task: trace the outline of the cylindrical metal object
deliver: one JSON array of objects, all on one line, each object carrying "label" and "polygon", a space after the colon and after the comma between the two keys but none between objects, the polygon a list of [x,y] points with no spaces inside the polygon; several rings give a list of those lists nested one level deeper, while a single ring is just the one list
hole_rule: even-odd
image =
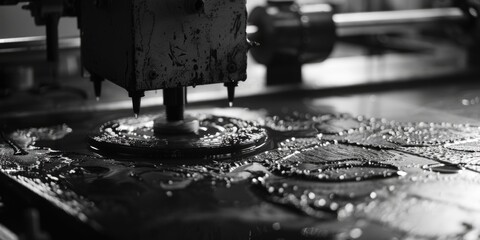
[{"label": "cylindrical metal object", "polygon": [[58,62],[59,56],[59,37],[58,32],[59,16],[55,14],[49,14],[46,18],[46,30],[47,52],[47,60],[50,62]]},{"label": "cylindrical metal object", "polygon": [[278,55],[294,56],[298,57],[298,61],[302,63],[325,60],[331,52],[337,36],[344,36],[364,34],[376,34],[396,32],[414,28],[437,26],[442,23],[461,24],[466,24],[472,19],[461,8],[445,8],[374,12],[349,13],[333,14],[332,8],[326,4],[317,4],[297,5],[294,1],[282,0],[275,1],[271,0],[267,6],[254,9],[251,14],[249,21],[251,25],[247,30],[251,31],[249,35],[250,39],[260,43],[260,47],[252,49],[252,55],[259,63],[268,64],[276,59]]},{"label": "cylindrical metal object", "polygon": [[169,88],[163,89],[163,96],[166,114],[166,117],[167,121],[172,122],[184,120],[185,95],[185,88],[183,87],[179,87],[175,88]]},{"label": "cylindrical metal object", "polygon": [[142,91],[131,91],[129,92],[129,96],[130,98],[131,96],[132,102],[133,111],[135,115],[135,117],[139,117],[138,116],[140,112],[141,104],[141,98],[145,96],[144,92]]},{"label": "cylindrical metal object", "polygon": [[456,23],[460,24],[465,23],[469,20],[465,13],[461,9],[452,7],[452,8],[425,9],[411,10],[392,11],[370,12],[333,14],[333,19],[339,36],[344,36],[362,34],[391,32],[394,31],[400,27],[406,27],[410,29],[414,28],[430,26],[437,26],[443,23]]},{"label": "cylindrical metal object", "polygon": [[335,40],[335,28],[332,17],[333,13],[332,8],[326,4],[320,4],[310,5],[309,8],[314,8],[319,11],[307,11],[292,1],[269,1],[269,5],[265,7],[259,7],[253,10],[250,15],[249,23],[257,27],[257,32],[249,35],[249,39],[262,44],[257,48],[253,48],[251,52],[255,59],[262,64],[267,64],[273,61],[279,57],[288,56],[297,56],[299,62],[311,62],[313,59],[320,60],[326,59],[332,50]]}]

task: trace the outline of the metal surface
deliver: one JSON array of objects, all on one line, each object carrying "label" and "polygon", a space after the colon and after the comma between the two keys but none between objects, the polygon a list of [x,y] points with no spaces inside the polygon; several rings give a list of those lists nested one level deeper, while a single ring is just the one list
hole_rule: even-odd
[{"label": "metal surface", "polygon": [[[417,25],[434,25],[438,23],[464,23],[468,20],[464,13],[460,8],[442,8],[440,9],[404,10],[398,11],[373,12],[355,13],[338,13],[333,15],[333,20],[338,28],[337,35],[344,36],[373,33],[378,34],[385,32],[396,31],[395,26],[402,32],[401,26],[411,27]],[[28,37],[0,39],[0,49],[19,49],[40,48],[45,45],[45,36],[38,36],[36,37]],[[80,47],[80,37],[60,38],[60,47]],[[253,25],[248,25],[246,31],[248,35],[257,34],[259,30],[257,26]],[[318,11],[324,11],[325,8],[318,9],[314,8],[305,8],[304,11],[313,14]]]},{"label": "metal surface", "polygon": [[[443,24],[451,24],[461,26],[465,29],[469,29],[467,34],[474,37],[475,31],[471,25],[476,17],[469,15],[460,8],[448,8],[359,13],[344,13],[334,14],[331,5],[314,3],[300,4],[293,1],[269,1],[267,5],[255,8],[250,15],[247,31],[250,39],[260,44],[251,50],[251,54],[256,61],[267,66],[267,72],[266,76],[268,85],[293,84],[303,82],[302,69],[302,64],[323,61],[329,57],[335,44],[339,42],[337,37],[359,36],[414,31],[425,28],[430,30]],[[472,57],[478,55],[472,51]]]},{"label": "metal surface", "polygon": [[378,34],[398,31],[402,31],[402,27],[409,29],[423,27],[433,27],[440,26],[444,24],[466,24],[469,20],[468,16],[459,8],[439,8],[437,9],[428,9],[408,10],[394,11],[374,12],[352,13],[344,13],[336,14],[332,17],[337,29],[337,34],[340,36],[356,35],[361,34]]},{"label": "metal surface", "polygon": [[321,61],[327,58],[331,52],[336,39],[334,22],[332,20],[333,10],[328,4],[322,4],[312,5],[322,11],[312,12],[303,12],[311,6],[302,7],[288,1],[284,3],[272,3],[268,6],[255,8],[251,13],[249,17],[249,24],[255,26],[257,30],[255,33],[249,35],[250,39],[261,44],[250,51],[255,60],[263,64],[269,64],[286,57],[296,58],[296,61],[301,63],[316,60]]},{"label": "metal surface", "polygon": [[[458,236],[475,235],[478,228],[478,173],[471,169],[477,162],[470,161],[463,170],[446,173],[433,171],[440,167],[438,158],[419,157],[400,148],[396,150],[380,150],[369,146],[361,148],[342,141],[338,144],[323,145],[326,136],[339,136],[333,133],[347,130],[342,137],[354,135],[360,123],[377,123],[385,126],[406,122],[424,131],[431,127],[437,130],[442,141],[449,138],[458,139],[458,131],[452,135],[441,135],[446,127],[461,130],[460,136],[479,137],[475,129],[460,124],[478,124],[477,97],[478,82],[466,85],[452,84],[413,90],[324,98],[313,93],[307,94],[285,93],[271,96],[236,99],[239,106],[269,109],[262,111],[235,109],[222,109],[217,111],[225,115],[246,116],[263,120],[262,124],[269,127],[277,144],[275,148],[251,157],[229,160],[224,162],[172,161],[152,162],[145,159],[99,157],[86,149],[84,139],[94,125],[123,116],[128,116],[128,111],[59,113],[54,115],[22,118],[1,118],[2,123],[8,126],[9,137],[21,144],[28,144],[29,139],[35,138],[35,148],[23,147],[30,153],[25,156],[13,155],[13,150],[2,142],[0,149],[2,179],[11,184],[9,188],[27,198],[40,197],[34,202],[43,206],[42,210],[48,213],[63,212],[63,219],[48,218],[54,229],[77,219],[78,226],[88,226],[95,234],[91,238],[106,236],[115,239],[270,239],[274,238],[295,239],[388,239],[397,237],[443,239]],[[317,167],[332,179],[304,177],[305,173],[314,174]],[[450,122],[454,125],[420,125],[412,122]],[[195,110],[207,113],[212,105],[207,103]],[[38,126],[50,126],[43,128],[31,128],[32,121]],[[78,236],[75,231],[68,228],[72,238]],[[400,144],[402,134],[394,142]],[[144,112],[156,112],[155,107]],[[425,149],[413,145],[411,149]],[[338,112],[349,112],[353,117]],[[324,136],[318,139],[319,130]],[[355,173],[362,175],[358,181]],[[468,99],[468,106],[462,103]],[[298,171],[305,168],[311,171]],[[19,196],[12,193],[6,196]],[[54,148],[50,150],[37,147]]]},{"label": "metal surface", "polygon": [[[0,51],[22,51],[36,49],[45,49],[46,45],[46,36],[34,36],[32,37],[10,38],[0,39]],[[80,38],[76,37],[71,37],[67,38],[59,38],[59,48],[63,49],[64,48],[80,48]]]},{"label": "metal surface", "polygon": [[[470,17],[460,8],[446,8],[373,12],[349,13],[339,13],[333,14],[333,10],[328,4],[312,4],[298,5],[290,1],[278,2],[280,3],[271,2],[265,7],[257,7],[251,14],[249,20],[250,25],[247,31],[251,39],[260,43],[259,47],[253,49],[252,54],[256,61],[263,64],[269,64],[274,58],[276,53],[281,58],[289,55],[293,59],[298,58],[298,62],[305,62],[322,61],[329,56],[336,41],[336,36],[345,37],[355,35],[381,34],[410,31],[420,28],[429,28],[441,26],[445,24],[455,24],[467,27],[471,21]],[[294,59],[286,61],[293,65]],[[276,72],[281,70],[277,69],[272,71]]]},{"label": "metal surface", "polygon": [[249,23],[259,30],[248,37],[253,41],[261,44],[251,49],[251,53],[254,59],[259,63],[267,65],[267,74],[266,76],[268,85],[276,85],[288,83],[299,83],[302,81],[301,64],[314,61],[323,61],[330,55],[336,40],[335,28],[332,18],[333,10],[328,4],[320,4],[312,5],[313,8],[320,9],[316,12],[304,12],[304,9],[310,8],[298,5],[291,1],[270,1],[268,6],[255,8],[251,13],[249,17]]},{"label": "metal surface", "polygon": [[[382,56],[359,56],[365,52],[361,47],[341,44],[334,50],[333,57],[322,63],[313,63],[303,67],[303,85],[266,88],[265,67],[250,60],[247,74],[251,80],[246,84],[239,84],[236,91],[238,97],[252,96],[280,92],[287,90],[316,89],[322,89],[322,95],[330,96],[336,93],[338,88],[352,92],[356,89],[369,89],[373,84],[374,88],[385,84],[390,89],[394,89],[429,84],[434,84],[438,81],[445,82],[450,80],[447,76],[465,75],[477,68],[469,69],[466,61],[467,53],[465,49],[457,45],[452,45],[448,42],[423,39],[417,39],[395,38],[393,43],[399,43],[414,54],[407,54],[400,52],[392,51]],[[41,95],[24,92],[18,92],[9,98],[1,99],[0,106],[3,116],[30,116],[35,114],[80,111],[110,111],[116,109],[131,109],[131,100],[125,97],[125,90],[105,80],[101,101],[97,102],[93,96],[86,100],[65,92],[54,94]],[[225,99],[227,94],[222,93],[223,86],[214,84],[208,86],[189,88],[189,100],[190,104],[200,101]],[[62,78],[62,83],[67,87],[85,89],[91,91],[92,87],[88,81],[76,75]],[[163,96],[152,91],[146,93],[147,97],[142,100],[142,107],[153,107],[163,103]],[[23,54],[4,55],[3,59],[38,59],[37,61],[44,61],[44,56],[42,51],[34,56]],[[49,98],[57,95],[63,96],[62,101]],[[70,62],[62,59],[61,63],[65,64]],[[226,106],[225,101],[217,106]],[[78,52],[74,51],[76,58],[78,58]]]},{"label": "metal surface", "polygon": [[105,5],[99,8],[94,5],[94,1],[82,1],[82,34],[82,55],[85,66],[89,71],[112,81],[130,91],[138,91],[227,82],[232,80],[239,81],[245,80],[247,43],[245,34],[246,22],[245,1],[228,2],[222,1],[207,1],[197,13],[185,12],[184,1],[128,1]]}]

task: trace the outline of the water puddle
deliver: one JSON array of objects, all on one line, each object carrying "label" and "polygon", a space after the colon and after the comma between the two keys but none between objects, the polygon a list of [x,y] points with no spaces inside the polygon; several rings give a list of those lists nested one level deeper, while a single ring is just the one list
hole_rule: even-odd
[{"label": "water puddle", "polygon": [[396,124],[396,126],[389,130],[387,134],[387,140],[404,147],[415,147],[424,146],[441,145],[455,142],[477,137],[480,132],[478,127],[473,127],[466,125],[456,125],[448,123],[424,123],[408,123]]},{"label": "water puddle", "polygon": [[348,144],[373,148],[384,149],[397,149],[400,147],[416,147],[435,146],[455,143],[461,141],[470,140],[478,137],[480,133],[479,128],[474,126],[445,123],[407,123],[391,121],[384,119],[373,119],[363,120],[357,129],[353,128],[336,134],[324,134],[323,139],[332,141],[336,141]]},{"label": "water puddle", "polygon": [[260,121],[260,124],[272,130],[278,134],[282,134],[288,137],[314,137],[317,133],[326,134],[337,134],[343,132],[355,130],[365,126],[364,117],[359,117],[355,118],[345,114],[336,114],[314,115],[308,114],[294,113],[290,115],[266,117],[264,120]]},{"label": "water puddle", "polygon": [[401,176],[405,174],[396,167],[392,165],[383,163],[382,162],[393,159],[394,155],[385,151],[374,150],[353,146],[337,144],[323,143],[296,151],[296,152],[274,162],[275,173],[288,176],[307,179],[311,180],[339,182],[344,181],[359,181],[378,178]]},{"label": "water puddle", "polygon": [[439,173],[446,174],[455,174],[459,173],[463,170],[466,169],[460,165],[447,164],[435,163],[437,164],[432,164],[425,166],[423,166],[423,169],[428,170]]},{"label": "water puddle", "polygon": [[372,149],[349,145],[331,143],[329,142],[316,142],[318,143],[310,147],[296,150],[302,150],[301,153],[296,155],[295,157],[301,156],[301,159],[298,159],[299,162],[310,163],[326,162],[343,160],[354,159],[363,159],[367,161],[372,160],[381,161],[385,161],[393,159],[395,155],[389,152],[381,150]]},{"label": "water puddle", "polygon": [[320,133],[325,134],[337,134],[342,132],[346,132],[358,129],[365,126],[364,118],[360,116],[356,118],[351,117],[347,115],[339,115],[337,116],[333,116],[329,119],[324,117],[325,120],[315,123],[315,127]]},{"label": "water puddle", "polygon": [[357,160],[353,159],[351,160],[337,161],[333,163],[316,164],[312,164],[287,161],[279,164],[275,173],[278,173],[285,176],[299,178],[307,180],[326,181],[331,182],[354,181],[360,181],[393,177],[406,176],[405,172],[401,171],[396,166],[381,163],[374,161]]},{"label": "water puddle", "polygon": [[362,184],[365,182],[356,182],[345,184],[333,184],[330,182],[318,182],[314,183],[300,179],[284,177],[269,176],[267,177],[257,177],[252,179],[252,183],[256,188],[264,199],[275,204],[294,210],[321,220],[334,220],[347,218],[353,215],[357,207],[361,207],[371,201],[377,198],[380,193],[385,192],[384,187],[376,182],[371,182],[368,184]]},{"label": "water puddle", "polygon": [[413,154],[430,159],[438,161],[442,163],[449,164],[474,165],[480,164],[480,152],[470,152],[453,150],[442,146],[433,146],[429,147],[419,147],[399,148],[401,150],[408,153]]},{"label": "water puddle", "polygon": [[286,137],[313,137],[319,133],[314,126],[314,122],[310,119],[306,119],[295,116],[282,118],[277,116],[269,117],[265,118],[265,120],[261,121],[261,124],[272,131],[278,134],[282,134]]},{"label": "water puddle", "polygon": [[462,141],[449,144],[448,143],[445,147],[449,149],[454,150],[470,152],[480,152],[480,139],[474,139],[472,140]]}]

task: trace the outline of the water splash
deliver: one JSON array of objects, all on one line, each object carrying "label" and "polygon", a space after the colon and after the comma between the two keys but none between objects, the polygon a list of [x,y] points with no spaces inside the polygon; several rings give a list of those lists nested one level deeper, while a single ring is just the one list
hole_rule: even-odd
[{"label": "water splash", "polygon": [[15,131],[9,135],[9,138],[16,142],[20,146],[25,148],[29,146],[34,145],[36,141],[40,141],[45,140],[53,141],[62,139],[73,131],[67,124],[60,125],[49,127],[35,128],[23,129]]},{"label": "water splash", "polygon": [[233,118],[202,115],[196,116],[200,122],[200,127],[197,134],[172,135],[162,134],[156,134],[154,130],[154,119],[161,117],[158,115],[143,115],[137,119],[133,118],[124,118],[105,123],[100,128],[94,135],[90,136],[90,143],[93,148],[102,150],[107,153],[159,158],[188,158],[199,159],[206,158],[210,159],[230,157],[237,154],[239,155],[253,152],[265,145],[267,141],[267,135],[265,129],[252,122]]}]

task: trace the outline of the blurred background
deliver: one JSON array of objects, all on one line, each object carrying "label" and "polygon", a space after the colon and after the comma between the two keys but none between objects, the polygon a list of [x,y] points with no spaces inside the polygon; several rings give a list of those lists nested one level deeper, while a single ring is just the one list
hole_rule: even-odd
[{"label": "blurred background", "polygon": [[[347,0],[332,0],[328,1],[316,0],[303,0],[300,2],[322,2],[336,4],[338,12],[355,12],[374,11],[412,9],[451,6],[452,2],[451,0],[355,0],[351,1]],[[45,34],[45,27],[35,25],[29,12],[24,10],[19,6],[2,6],[0,9],[0,38],[8,38],[34,36],[40,36]],[[71,37],[79,35],[77,25],[76,19],[72,18],[62,18],[59,27],[60,37]],[[247,5],[248,9],[251,10],[256,6],[265,4],[266,0],[248,0]]]},{"label": "blurred background", "polygon": [[[333,50],[326,59],[315,59],[302,64],[300,80],[287,77],[269,82],[267,78],[267,68],[249,55],[247,74],[248,80],[239,84],[237,96],[249,96],[295,88],[318,89],[328,90],[349,87],[352,91],[359,86],[376,86],[380,83],[400,83],[409,82],[405,86],[435,77],[468,72],[472,69],[471,59],[475,59],[471,53],[474,48],[472,33],[466,24],[443,23],[431,24],[423,27],[415,28],[407,24],[373,30],[363,32],[363,27],[356,27],[354,32],[337,38],[326,33],[319,38],[334,39]],[[31,13],[20,5],[0,6],[0,105],[4,114],[37,111],[61,111],[71,108],[95,109],[130,108],[131,103],[125,90],[107,81],[104,84],[101,101],[96,103],[92,85],[81,65],[79,32],[76,18],[62,17],[59,23],[60,48],[59,61],[54,68],[45,59],[45,27],[35,25]],[[447,9],[455,5],[454,1],[442,0],[300,0],[296,2],[305,9],[323,3],[332,4],[335,14],[360,13],[428,9]],[[221,84],[194,87],[189,87],[188,101],[217,100],[226,98],[226,92]],[[142,106],[158,105],[162,94],[152,91],[147,93]],[[247,7],[250,14],[254,8],[268,4],[266,0],[248,0]],[[360,16],[358,20],[355,15],[347,21],[365,20]],[[337,28],[337,34],[342,30]]]}]

